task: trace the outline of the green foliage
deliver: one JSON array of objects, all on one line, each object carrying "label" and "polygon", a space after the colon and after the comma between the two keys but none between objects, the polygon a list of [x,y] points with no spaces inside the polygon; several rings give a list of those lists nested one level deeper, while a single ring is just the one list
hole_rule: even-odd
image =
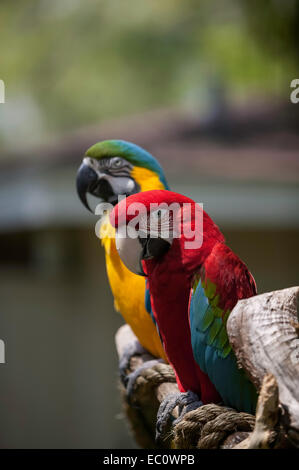
[{"label": "green foliage", "polygon": [[211,92],[211,83],[221,83],[231,96],[248,95],[253,93],[284,94],[288,91],[290,80],[295,76],[297,56],[295,23],[297,2],[272,2],[224,0],[220,2],[211,2],[207,0],[154,0],[150,2],[111,0],[2,0],[0,5],[1,77],[5,81],[7,90],[7,101],[26,95],[36,104],[47,132],[56,132],[116,116],[128,114],[156,107],[186,105],[190,102],[199,108],[198,97]]}]

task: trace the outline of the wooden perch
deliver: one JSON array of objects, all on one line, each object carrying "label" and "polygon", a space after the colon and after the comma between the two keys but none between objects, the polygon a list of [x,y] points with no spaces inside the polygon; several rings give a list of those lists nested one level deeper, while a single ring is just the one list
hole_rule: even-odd
[{"label": "wooden perch", "polygon": [[299,348],[298,325],[298,311],[299,287],[295,287],[256,296],[249,299],[239,301],[231,313],[227,323],[227,329],[230,341],[236,354],[239,363],[245,370],[255,385],[259,389],[265,375],[270,372],[275,378],[278,386],[279,400],[281,407],[281,422],[287,433],[288,437],[294,444],[299,445]]},{"label": "wooden perch", "polygon": [[[170,365],[161,363],[153,367],[144,370],[136,381],[132,403],[129,405],[123,385],[121,388],[124,406],[136,442],[143,448],[155,448],[155,431],[157,411],[161,403],[168,394],[174,393],[178,392],[174,371]],[[128,325],[123,325],[118,331],[115,338],[118,355],[121,359],[124,349],[130,344],[139,342]],[[155,358],[148,353],[131,357],[128,374],[134,371],[144,363]],[[164,446],[167,447],[167,442]]]},{"label": "wooden perch", "polygon": [[[298,308],[299,288],[295,287],[258,296],[240,301],[231,313],[227,326],[230,339],[239,363],[245,370],[260,391],[256,416],[240,413],[230,408],[213,404],[203,406],[186,414],[181,422],[167,431],[163,444],[163,448],[279,448],[299,445],[299,367]],[[143,448],[152,448],[156,447],[154,438],[157,412],[160,404],[167,395],[178,391],[173,370],[169,364],[159,363],[142,371],[135,384],[132,403],[129,404],[123,386],[122,393],[125,410],[137,443]],[[128,325],[123,325],[116,334],[116,345],[119,358],[121,358],[125,347],[129,344],[138,341]],[[147,353],[131,357],[128,374],[154,357]]]},{"label": "wooden perch", "polygon": [[247,438],[239,444],[234,447],[236,448],[245,449],[270,448],[275,446],[278,447],[284,442],[283,436],[281,436],[278,428],[279,416],[278,386],[275,378],[272,374],[268,374],[264,377],[259,397],[256,414],[256,421],[254,430]]}]

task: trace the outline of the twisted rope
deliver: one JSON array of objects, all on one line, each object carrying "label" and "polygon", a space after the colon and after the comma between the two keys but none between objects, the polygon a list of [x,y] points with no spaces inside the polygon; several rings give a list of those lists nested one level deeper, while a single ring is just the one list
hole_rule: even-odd
[{"label": "twisted rope", "polygon": [[[154,388],[161,384],[166,382],[175,383],[176,381],[175,375],[173,369],[169,364],[161,363],[157,363],[149,368],[145,368],[141,370],[139,375],[135,383],[134,389],[138,388],[141,386],[147,386],[151,388]],[[143,364],[146,365],[146,363]]]},{"label": "twisted rope", "polygon": [[[252,432],[255,422],[255,417],[246,413],[240,413],[230,408],[213,404],[209,404],[187,413],[182,419],[172,430],[172,443],[175,448],[185,449],[200,448],[219,448],[225,439],[237,432]],[[142,369],[138,378],[135,383],[134,392],[140,387],[143,391],[152,389],[166,382],[176,382],[174,371],[170,365],[162,363],[157,363],[151,367]],[[170,436],[165,436],[166,439]]]},{"label": "twisted rope", "polygon": [[220,447],[224,440],[232,434],[238,432],[252,432],[255,422],[255,417],[246,413],[240,413],[230,408],[213,404],[209,404],[201,407],[186,414],[182,420],[173,428],[173,443],[175,448],[186,449],[203,448],[215,449]]}]

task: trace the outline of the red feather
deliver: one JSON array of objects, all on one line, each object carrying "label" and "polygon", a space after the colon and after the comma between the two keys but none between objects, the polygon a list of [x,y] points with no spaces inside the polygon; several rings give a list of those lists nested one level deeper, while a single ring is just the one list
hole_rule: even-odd
[{"label": "red feather", "polygon": [[205,278],[207,278],[216,285],[216,291],[219,295],[220,299],[219,307],[225,311],[233,309],[238,300],[250,297],[256,294],[256,282],[246,266],[232,250],[224,244],[219,243],[214,246],[204,263]]},{"label": "red feather", "polygon": [[217,287],[222,299],[222,307],[225,311],[232,308],[239,299],[249,297],[256,293],[256,286],[253,278],[244,264],[224,243],[224,238],[218,227],[203,209],[190,199],[179,194],[164,190],[156,190],[136,194],[124,200],[115,207],[110,216],[111,223],[116,227],[129,222],[136,214],[128,214],[128,206],[132,203],[144,203],[144,211],[150,213],[150,203],[179,203],[182,208],[184,203],[191,203],[193,212],[190,219],[183,222],[195,229],[194,215],[196,211],[202,211],[203,219],[203,242],[200,248],[184,250],[185,237],[174,238],[171,249],[160,260],[154,259],[144,261],[144,269],[148,276],[153,312],[157,322],[167,356],[175,371],[178,385],[181,392],[191,390],[198,393],[204,403],[221,401],[220,396],[206,374],[202,372],[194,359],[191,343],[191,338],[188,311],[190,293],[194,274],[201,270]]}]

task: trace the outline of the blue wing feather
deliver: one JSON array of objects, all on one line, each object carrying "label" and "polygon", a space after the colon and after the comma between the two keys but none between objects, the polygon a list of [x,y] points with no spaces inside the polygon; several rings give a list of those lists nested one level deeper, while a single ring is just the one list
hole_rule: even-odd
[{"label": "blue wing feather", "polygon": [[255,388],[246,376],[244,371],[238,367],[236,359],[229,342],[226,330],[226,323],[223,319],[223,311],[217,306],[218,302],[215,295],[215,289],[210,285],[206,286],[200,279],[194,287],[190,305],[190,322],[192,346],[195,359],[202,371],[207,374],[221,396],[225,405],[230,406],[239,410],[254,413],[256,405],[257,395]]}]

